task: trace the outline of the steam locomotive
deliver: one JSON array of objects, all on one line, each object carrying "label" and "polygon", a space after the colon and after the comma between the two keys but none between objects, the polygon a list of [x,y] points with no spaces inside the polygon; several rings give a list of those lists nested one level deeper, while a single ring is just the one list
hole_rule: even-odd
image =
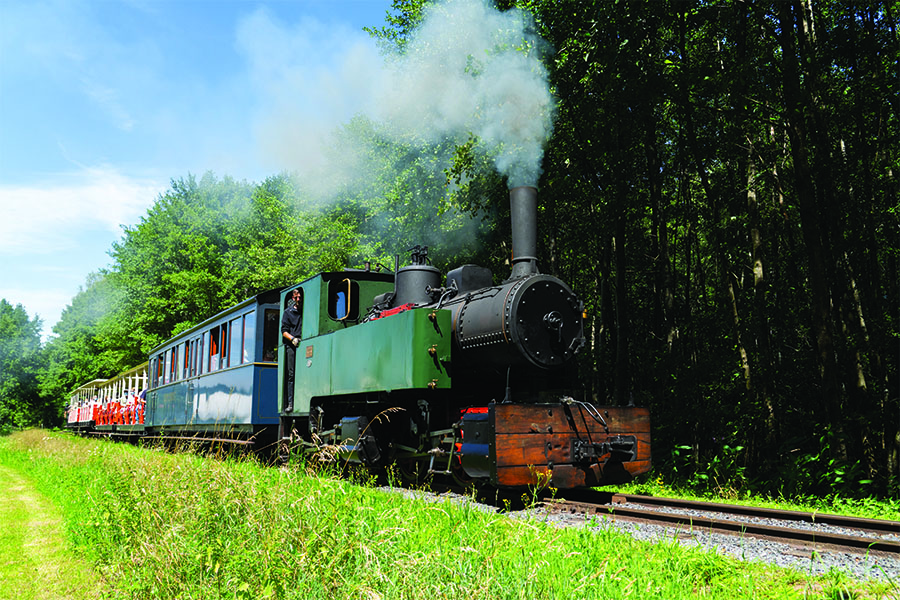
[{"label": "steam locomotive", "polygon": [[[75,391],[69,409],[69,428],[98,435],[146,439],[189,438],[315,453],[327,447],[329,456],[377,470],[393,464],[409,479],[434,474],[505,488],[548,485],[562,489],[622,483],[650,469],[650,422],[647,408],[594,405],[569,388],[574,380],[574,357],[584,345],[582,302],[563,280],[538,272],[536,254],[536,188],[524,186],[510,189],[513,256],[511,276],[497,285],[490,270],[474,265],[461,265],[443,277],[427,260],[427,248],[415,248],[409,265],[389,273],[360,270],[321,273],[298,284],[253,297],[184,332],[151,351],[144,381],[132,369],[129,381],[95,381]],[[296,352],[288,352],[279,324],[299,289],[300,333]],[[287,406],[287,356],[294,355],[293,406]]]}]

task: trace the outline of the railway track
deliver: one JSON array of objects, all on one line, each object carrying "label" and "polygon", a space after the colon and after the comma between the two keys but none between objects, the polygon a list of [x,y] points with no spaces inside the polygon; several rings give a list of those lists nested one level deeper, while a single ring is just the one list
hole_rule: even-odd
[{"label": "railway track", "polygon": [[548,500],[543,505],[550,511],[588,516],[597,515],[609,515],[612,519],[660,525],[676,529],[679,535],[689,535],[693,532],[711,532],[739,536],[750,536],[811,549],[857,553],[875,553],[900,561],[900,521],[859,518],[817,513],[810,513],[684,500],[620,494],[615,494],[601,502],[568,500]]}]

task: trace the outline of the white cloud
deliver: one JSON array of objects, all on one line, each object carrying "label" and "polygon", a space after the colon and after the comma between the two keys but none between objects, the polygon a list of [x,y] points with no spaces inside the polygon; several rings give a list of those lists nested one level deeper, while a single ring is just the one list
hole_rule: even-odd
[{"label": "white cloud", "polygon": [[151,179],[128,177],[109,167],[87,167],[76,173],[54,177],[55,182],[40,186],[0,185],[0,207],[3,217],[0,221],[0,255],[14,255],[55,252],[73,247],[78,232],[85,229],[119,232],[121,226],[135,223],[167,185]]}]

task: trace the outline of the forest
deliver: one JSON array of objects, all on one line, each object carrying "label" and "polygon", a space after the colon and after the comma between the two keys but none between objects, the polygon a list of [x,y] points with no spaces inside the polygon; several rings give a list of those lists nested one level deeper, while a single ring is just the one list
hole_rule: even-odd
[{"label": "forest", "polygon": [[[546,143],[539,186],[539,268],[568,282],[586,303],[588,344],[580,355],[580,387],[595,403],[649,405],[653,421],[653,458],[657,476],[715,492],[876,496],[900,495],[900,36],[897,30],[900,1],[586,0],[499,0],[498,9],[520,8],[532,16],[555,105],[552,135]],[[106,377],[144,361],[151,347],[257,292],[292,284],[322,270],[392,264],[414,244],[426,245],[437,268],[473,263],[489,266],[500,279],[509,271],[507,184],[475,139],[399,143],[362,116],[345,124],[335,136],[335,154],[350,144],[369,166],[365,182],[336,183],[327,203],[309,182],[291,173],[274,174],[261,182],[237,181],[224,174],[176,175],[139,223],[128,225],[110,250],[111,266],[92,274],[66,308],[49,341],[40,343],[40,323],[12,299],[0,299],[0,429],[60,425],[69,391],[91,379]],[[428,4],[422,0],[395,0],[384,24],[368,29],[387,53],[403,53]]]}]

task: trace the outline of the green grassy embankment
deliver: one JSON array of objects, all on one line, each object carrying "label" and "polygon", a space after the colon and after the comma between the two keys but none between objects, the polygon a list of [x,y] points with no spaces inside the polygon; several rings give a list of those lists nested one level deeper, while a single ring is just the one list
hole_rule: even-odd
[{"label": "green grassy embankment", "polygon": [[[298,469],[265,468],[251,461],[211,460],[188,454],[174,454],[29,430],[0,440],[0,465],[27,479],[62,512],[69,542],[78,554],[94,564],[106,583],[102,597],[141,598],[361,598],[370,599],[551,598],[728,598],[891,597],[893,583],[856,583],[837,575],[821,579],[753,563],[745,563],[668,542],[648,545],[616,532],[594,533],[582,528],[561,529],[536,522],[524,522],[452,502],[426,503],[323,475],[313,476]],[[28,586],[27,574],[15,585]]]}]

